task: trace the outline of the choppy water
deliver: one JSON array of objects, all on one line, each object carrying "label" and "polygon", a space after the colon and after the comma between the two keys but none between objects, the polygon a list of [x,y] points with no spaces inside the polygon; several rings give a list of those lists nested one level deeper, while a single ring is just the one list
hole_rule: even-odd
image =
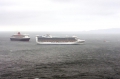
[{"label": "choppy water", "polygon": [[6,33],[8,34],[1,34],[0,41],[0,79],[33,79],[37,78],[42,79],[120,79],[120,39],[119,35],[105,35],[82,34],[78,34],[76,35],[82,39],[85,39],[86,41],[84,45],[38,45],[35,43],[35,39],[34,34],[31,34],[31,40],[28,42],[10,41],[9,39],[10,33]]}]

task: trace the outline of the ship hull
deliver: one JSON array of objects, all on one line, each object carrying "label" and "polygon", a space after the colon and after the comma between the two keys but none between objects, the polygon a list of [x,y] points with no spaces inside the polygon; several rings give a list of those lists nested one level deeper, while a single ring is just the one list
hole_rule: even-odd
[{"label": "ship hull", "polygon": [[84,44],[82,43],[41,43],[39,42],[36,44],[41,45],[75,45]]},{"label": "ship hull", "polygon": [[31,39],[29,38],[10,38],[11,41],[29,41]]},{"label": "ship hull", "polygon": [[75,45],[84,44],[84,40],[80,40],[82,41],[70,42],[37,42],[39,41],[35,42],[40,45]]}]

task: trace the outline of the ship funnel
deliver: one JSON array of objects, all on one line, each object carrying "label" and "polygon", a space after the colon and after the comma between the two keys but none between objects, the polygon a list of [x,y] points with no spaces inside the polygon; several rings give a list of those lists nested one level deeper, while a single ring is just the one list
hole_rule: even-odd
[{"label": "ship funnel", "polygon": [[18,35],[20,35],[20,32],[18,32]]}]

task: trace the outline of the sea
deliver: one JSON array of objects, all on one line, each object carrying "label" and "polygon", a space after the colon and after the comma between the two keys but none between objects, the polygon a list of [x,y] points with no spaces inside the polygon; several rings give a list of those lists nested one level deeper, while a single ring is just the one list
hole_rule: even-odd
[{"label": "sea", "polygon": [[83,33],[66,33],[68,32],[62,33],[54,32],[49,33],[55,36],[78,36],[78,38],[85,40],[85,44],[75,45],[37,45],[35,41],[35,36],[38,35],[42,35],[48,33],[46,32],[31,32],[27,34],[29,34],[31,38],[29,42],[15,41],[10,41],[10,36],[16,32],[0,32],[0,79],[120,79],[120,34],[99,34],[93,33],[95,34]]}]

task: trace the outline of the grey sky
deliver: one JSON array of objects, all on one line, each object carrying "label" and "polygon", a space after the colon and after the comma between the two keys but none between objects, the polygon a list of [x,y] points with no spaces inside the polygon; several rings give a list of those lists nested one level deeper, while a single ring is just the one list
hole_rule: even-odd
[{"label": "grey sky", "polygon": [[0,25],[1,29],[0,30],[5,30],[22,31],[20,30],[27,31],[76,31],[91,30],[98,29],[115,28],[119,28],[120,26],[120,0],[0,0]]}]

